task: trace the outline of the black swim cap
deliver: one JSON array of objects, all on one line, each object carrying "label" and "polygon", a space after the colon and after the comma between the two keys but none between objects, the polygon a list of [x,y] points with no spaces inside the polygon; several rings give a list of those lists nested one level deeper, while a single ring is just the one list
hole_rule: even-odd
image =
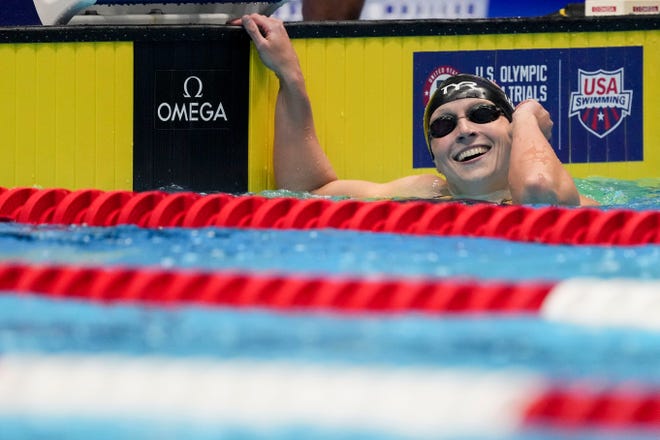
[{"label": "black swim cap", "polygon": [[514,108],[512,103],[502,89],[493,82],[484,78],[470,74],[459,74],[450,77],[441,83],[427,104],[424,114],[424,134],[428,148],[432,155],[428,130],[429,128],[430,117],[437,108],[446,103],[461,99],[470,98],[477,98],[489,100],[501,109],[506,118],[511,122]]}]

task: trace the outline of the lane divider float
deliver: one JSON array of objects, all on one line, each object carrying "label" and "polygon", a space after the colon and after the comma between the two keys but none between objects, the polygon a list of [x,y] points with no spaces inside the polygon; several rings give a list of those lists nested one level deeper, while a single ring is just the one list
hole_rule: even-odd
[{"label": "lane divider float", "polygon": [[0,188],[0,219],[31,224],[51,224],[105,226],[129,224],[150,228],[163,227],[234,227],[295,229],[328,228],[424,235],[445,235],[499,238],[518,241],[555,244],[590,245],[639,245],[660,243],[660,211],[605,210],[589,208],[502,206],[485,203],[469,204],[454,202],[411,201],[375,201],[279,198],[246,195],[181,193],[116,191],[19,188],[8,189]]},{"label": "lane divider float", "polygon": [[617,326],[660,331],[660,281],[629,279],[573,279],[557,282],[509,282],[486,280],[448,279],[363,279],[359,278],[188,271],[181,271],[147,268],[60,266],[0,263],[0,291],[39,294],[52,297],[71,298],[109,302],[121,301],[160,304],[203,304],[227,307],[251,307],[284,310],[325,310],[346,313],[403,313],[414,312],[434,314],[461,313],[501,313],[534,314],[549,320],[596,326]]},{"label": "lane divider float", "polygon": [[81,416],[110,419],[119,424],[122,419],[163,420],[200,423],[257,426],[261,429],[293,425],[363,428],[411,437],[449,435],[510,434],[540,427],[566,433],[565,429],[606,429],[613,435],[617,429],[642,430],[657,434],[660,429],[660,390],[652,386],[613,385],[596,387],[592,384],[555,385],[534,374],[522,371],[491,371],[417,367],[395,368],[354,365],[324,365],[243,359],[220,360],[90,354],[59,354],[45,355],[11,354],[0,357],[0,402],[0,414],[19,415],[23,418],[51,416],[76,418]]},{"label": "lane divider float", "polygon": [[29,265],[23,264],[1,263],[0,268],[0,291],[39,294],[66,299],[83,299],[107,302],[122,301],[161,304],[178,304],[193,303],[232,307],[258,307],[287,310],[304,309],[334,310],[348,312],[406,312],[415,311],[431,313],[525,312],[537,313],[553,285],[548,283],[509,283],[488,281],[447,280],[365,279],[312,277],[221,272],[178,271],[143,268]]}]

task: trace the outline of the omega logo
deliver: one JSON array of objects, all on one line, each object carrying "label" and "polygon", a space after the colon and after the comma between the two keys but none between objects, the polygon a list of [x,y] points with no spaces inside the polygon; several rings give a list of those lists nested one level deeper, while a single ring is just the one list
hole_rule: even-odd
[{"label": "omega logo", "polygon": [[203,97],[203,83],[201,79],[199,77],[195,76],[191,76],[185,79],[183,86],[184,90],[184,92],[183,96],[187,98],[191,97],[189,90],[189,84],[191,80],[194,80],[197,84],[197,92],[194,97],[199,98]]},{"label": "omega logo", "polygon": [[213,102],[203,100],[203,91],[204,85],[202,80],[197,76],[191,75],[186,78],[183,83],[183,92],[181,96],[185,99],[179,102],[163,102],[158,105],[157,110],[157,116],[160,121],[165,122],[214,122],[220,120],[227,122],[228,118],[223,105],[221,101]]}]

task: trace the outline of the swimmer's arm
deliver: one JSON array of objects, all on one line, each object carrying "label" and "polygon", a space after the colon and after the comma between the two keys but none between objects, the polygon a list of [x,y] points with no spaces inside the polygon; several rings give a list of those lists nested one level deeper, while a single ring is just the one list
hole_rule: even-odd
[{"label": "swimmer's arm", "polygon": [[512,144],[509,171],[509,182],[513,203],[523,204],[579,205],[590,201],[580,195],[571,176],[559,160],[548,141],[549,135],[552,125],[548,112],[536,101],[529,100],[519,104],[514,113],[511,128]]},{"label": "swimmer's arm", "polygon": [[443,178],[437,175],[429,174],[408,176],[384,183],[379,183],[361,180],[335,180],[311,192],[318,195],[343,196],[358,198],[419,198],[430,199],[449,195],[446,182]]},{"label": "swimmer's arm", "polygon": [[273,155],[275,178],[278,187],[295,191],[311,191],[337,179],[331,164],[320,145],[315,130],[311,105],[307,92],[304,79],[297,56],[282,22],[276,19],[254,14],[243,17],[242,23],[255,45],[264,64],[276,74],[280,85],[277,97],[275,113],[275,127]]},{"label": "swimmer's arm", "polygon": [[301,76],[300,81],[281,81],[277,99],[275,115],[275,129],[273,153],[273,163],[276,183],[278,187],[295,191],[310,191],[338,179],[329,160],[325,154],[318,140],[315,129],[310,102],[305,89],[304,81]]}]

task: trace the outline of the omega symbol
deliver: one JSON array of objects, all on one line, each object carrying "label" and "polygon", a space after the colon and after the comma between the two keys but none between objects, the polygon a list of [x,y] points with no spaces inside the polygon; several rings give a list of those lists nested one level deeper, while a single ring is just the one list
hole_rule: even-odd
[{"label": "omega symbol", "polygon": [[184,92],[183,96],[186,98],[192,98],[189,88],[189,84],[191,80],[195,81],[197,84],[197,92],[194,96],[194,98],[199,98],[203,97],[203,82],[199,77],[195,76],[189,76],[184,82],[183,86]]}]

